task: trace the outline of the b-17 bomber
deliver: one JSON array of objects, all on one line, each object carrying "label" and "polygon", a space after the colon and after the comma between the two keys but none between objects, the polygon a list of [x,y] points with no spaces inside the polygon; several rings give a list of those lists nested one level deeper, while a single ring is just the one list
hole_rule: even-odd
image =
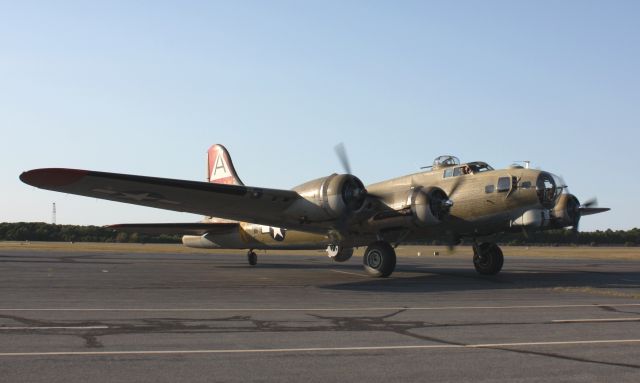
[{"label": "b-17 bomber", "polygon": [[516,165],[503,169],[495,169],[483,161],[461,163],[458,158],[449,155],[437,157],[432,165],[419,172],[364,186],[362,181],[351,173],[344,146],[339,145],[336,150],[345,170],[345,174],[333,174],[312,180],[288,190],[246,186],[238,176],[228,152],[224,146],[217,144],[208,149],[207,168],[208,182],[202,182],[73,169],[49,168],[31,170],[21,174],[20,179],[27,184],[43,189],[205,216],[204,221],[193,223],[118,224],[109,227],[122,231],[156,234],[183,234],[182,242],[187,247],[219,249],[247,249],[248,264],[257,265],[257,250],[279,250],[326,249],[328,255],[334,262],[345,262],[351,258],[356,247],[366,247],[363,258],[364,270],[373,277],[389,277],[396,267],[395,247],[404,243],[438,240],[455,247],[464,238],[473,241],[473,264],[477,272],[484,275],[498,274],[504,265],[502,249],[492,239],[496,234],[508,232],[525,232],[572,227],[577,233],[580,217],[610,210],[597,207],[595,201],[580,203],[577,197],[569,193],[562,178],[549,172]]}]

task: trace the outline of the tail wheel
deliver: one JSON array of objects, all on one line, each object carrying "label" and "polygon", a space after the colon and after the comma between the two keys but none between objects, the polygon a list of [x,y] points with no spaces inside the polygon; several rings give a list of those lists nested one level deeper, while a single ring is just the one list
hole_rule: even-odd
[{"label": "tail wheel", "polygon": [[387,242],[381,241],[377,241],[368,246],[364,254],[363,261],[365,271],[370,275],[374,277],[388,277],[394,271],[396,263],[396,256],[395,251]]},{"label": "tail wheel", "polygon": [[499,273],[503,267],[504,259],[503,254],[499,246],[494,243],[482,243],[474,248],[474,255],[473,260],[475,269],[479,274],[486,275],[494,275]]}]

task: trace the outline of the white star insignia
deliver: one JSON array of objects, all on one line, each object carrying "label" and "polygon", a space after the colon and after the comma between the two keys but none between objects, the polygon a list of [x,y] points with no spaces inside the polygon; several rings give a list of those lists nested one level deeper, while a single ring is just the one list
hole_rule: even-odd
[{"label": "white star insignia", "polygon": [[272,230],[273,230],[273,234],[272,234],[274,239],[279,240],[284,239],[284,235],[281,228],[279,228],[273,227]]}]

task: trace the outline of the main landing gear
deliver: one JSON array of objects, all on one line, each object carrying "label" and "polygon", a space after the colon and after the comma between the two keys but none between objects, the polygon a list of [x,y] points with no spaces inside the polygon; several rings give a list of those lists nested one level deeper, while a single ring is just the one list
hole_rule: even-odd
[{"label": "main landing gear", "polygon": [[254,266],[257,264],[257,254],[251,249],[250,249],[247,254],[247,257],[249,265]]},{"label": "main landing gear", "polygon": [[499,273],[503,266],[504,261],[503,254],[499,246],[494,243],[486,243],[474,244],[473,247],[474,252],[473,261],[475,269],[479,274],[486,275],[494,275]]},{"label": "main landing gear", "polygon": [[365,271],[371,276],[385,278],[392,274],[395,268],[396,262],[396,256],[395,251],[391,245],[384,241],[378,241],[369,245],[364,253],[363,262]]}]

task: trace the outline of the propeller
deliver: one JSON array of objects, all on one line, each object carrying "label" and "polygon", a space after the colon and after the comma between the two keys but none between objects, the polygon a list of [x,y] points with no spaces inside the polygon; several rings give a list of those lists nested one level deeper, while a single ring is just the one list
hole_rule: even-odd
[{"label": "propeller", "polygon": [[344,143],[340,142],[342,143],[337,144],[334,149],[338,158],[340,161],[343,168],[347,174],[352,174],[351,171],[350,163],[348,157]]},{"label": "propeller", "polygon": [[453,197],[456,191],[463,183],[463,177],[456,177],[452,186],[448,194],[444,194],[446,198],[440,199],[441,208],[448,214],[451,209],[455,203]]},{"label": "propeller", "polygon": [[594,197],[581,204],[577,199],[574,199],[572,205],[568,209],[570,215],[573,220],[572,231],[574,235],[577,235],[579,228],[579,222],[582,216],[592,214],[609,210],[608,208],[597,208],[598,203],[596,198]]},{"label": "propeller", "polygon": [[579,222],[581,217],[580,210],[580,203],[578,199],[573,195],[569,193],[566,203],[565,211],[568,216],[567,218],[570,220],[572,228],[571,230],[573,235],[577,236],[579,228]]},{"label": "propeller", "polygon": [[[346,148],[343,142],[341,142],[335,146],[334,150],[346,174],[352,175],[350,163]],[[370,193],[365,189],[354,188],[354,193],[356,197],[364,199],[364,198],[369,197],[377,199],[381,198],[380,196]]]},{"label": "propeller", "polygon": [[349,178],[344,185],[342,192],[342,198],[346,205],[346,209],[343,215],[337,219],[335,228],[337,229],[336,233],[340,236],[348,229],[348,222],[354,212],[358,211],[364,204],[367,198],[373,198],[378,199],[379,197],[368,192],[361,181],[357,177],[352,174],[350,163],[344,143],[341,142],[333,148],[346,174]]},{"label": "propeller", "polygon": [[448,195],[450,199],[454,194],[457,189],[462,185],[463,181],[462,177],[456,177],[453,185]]}]

